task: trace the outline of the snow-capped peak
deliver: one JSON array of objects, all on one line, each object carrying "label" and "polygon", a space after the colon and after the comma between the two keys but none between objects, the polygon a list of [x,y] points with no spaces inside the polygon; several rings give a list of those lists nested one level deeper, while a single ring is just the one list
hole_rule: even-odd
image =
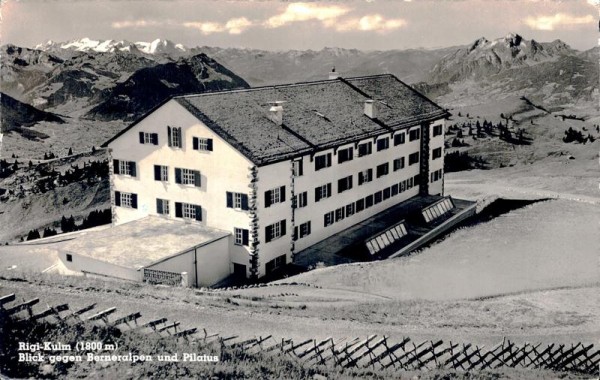
[{"label": "snow-capped peak", "polygon": [[135,45],[138,49],[147,54],[175,53],[185,52],[187,49],[181,44],[175,44],[169,40],[157,39],[151,42],[135,42]]},{"label": "snow-capped peak", "polygon": [[86,37],[81,39],[60,43],[56,43],[50,40],[45,43],[36,45],[35,49],[40,50],[61,49],[88,52],[114,52],[118,51],[131,52],[139,50],[147,54],[170,54],[186,52],[187,50],[185,46],[181,44],[175,44],[169,40],[157,39],[151,42],[137,42],[133,43],[125,40],[116,41],[111,39],[105,40],[94,40]]}]

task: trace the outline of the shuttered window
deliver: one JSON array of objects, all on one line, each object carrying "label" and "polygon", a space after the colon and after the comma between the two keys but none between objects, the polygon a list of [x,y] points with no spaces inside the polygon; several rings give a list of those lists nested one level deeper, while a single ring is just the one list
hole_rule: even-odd
[{"label": "shuttered window", "polygon": [[265,227],[265,240],[267,243],[272,241],[278,238],[286,235],[286,220],[282,220],[280,221],[275,223],[271,225]]},{"label": "shuttered window", "polygon": [[196,170],[181,168],[175,168],[175,181],[177,184],[192,185],[197,187],[201,187],[201,176],[200,171]]},{"label": "shuttered window", "polygon": [[285,186],[281,186],[281,187],[276,188],[266,191],[265,191],[264,195],[265,207],[269,207],[274,204],[278,203],[282,203],[285,202]]},{"label": "shuttered window", "polygon": [[226,192],[226,207],[231,208],[245,210],[249,210],[248,201],[248,196],[247,194],[232,192]]},{"label": "shuttered window", "polygon": [[128,175],[134,177],[138,176],[137,175],[136,163],[134,161],[114,160],[113,161],[113,170],[115,175]]},{"label": "shuttered window", "polygon": [[193,148],[194,150],[203,151],[213,151],[213,139],[207,138],[203,138],[193,137]]},{"label": "shuttered window", "polygon": [[200,221],[202,221],[202,209],[200,205],[179,202],[175,202],[175,216],[180,218],[189,219]]},{"label": "shuttered window", "polygon": [[140,144],[147,144],[158,145],[158,135],[157,133],[139,132],[139,140]]}]

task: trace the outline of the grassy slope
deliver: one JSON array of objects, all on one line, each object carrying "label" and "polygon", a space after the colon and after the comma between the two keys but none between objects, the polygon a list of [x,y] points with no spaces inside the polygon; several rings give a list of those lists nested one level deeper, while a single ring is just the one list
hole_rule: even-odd
[{"label": "grassy slope", "polygon": [[[74,182],[44,193],[33,194],[29,191],[24,198],[11,197],[8,201],[0,203],[0,243],[17,239],[32,229],[42,229],[47,226],[57,226],[62,216],[68,216],[72,215],[78,220],[88,215],[90,211],[109,208],[110,204],[109,185],[107,180],[88,185],[84,182]],[[36,177],[35,165],[30,169],[25,159],[19,158],[21,168],[14,174],[8,178],[0,180],[0,187],[14,190],[22,186],[28,191],[34,184]],[[50,165],[57,171],[63,173],[74,165],[83,168],[83,162],[92,161],[103,161],[105,157],[103,151],[98,151],[94,154],[85,154],[51,161]],[[65,204],[62,202],[65,198],[69,201]]]}]

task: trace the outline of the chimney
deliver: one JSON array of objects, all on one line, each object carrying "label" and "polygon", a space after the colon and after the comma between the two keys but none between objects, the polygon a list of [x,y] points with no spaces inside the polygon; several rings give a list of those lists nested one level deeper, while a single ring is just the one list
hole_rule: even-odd
[{"label": "chimney", "polygon": [[273,102],[270,107],[268,116],[270,120],[274,122],[277,126],[281,126],[283,123],[283,107],[281,104],[284,102]]},{"label": "chimney", "polygon": [[329,80],[331,80],[339,78],[339,74],[335,71],[335,65],[329,73]]},{"label": "chimney", "polygon": [[364,114],[370,118],[372,119],[376,119],[377,118],[376,107],[375,101],[371,99],[367,99],[364,103]]}]

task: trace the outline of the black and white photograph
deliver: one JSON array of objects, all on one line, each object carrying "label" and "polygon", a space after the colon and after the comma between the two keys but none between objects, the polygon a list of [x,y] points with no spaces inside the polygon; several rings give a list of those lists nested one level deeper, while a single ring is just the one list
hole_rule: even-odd
[{"label": "black and white photograph", "polygon": [[0,0],[0,379],[599,379],[600,373],[600,0],[340,0],[336,1],[232,0]]}]

